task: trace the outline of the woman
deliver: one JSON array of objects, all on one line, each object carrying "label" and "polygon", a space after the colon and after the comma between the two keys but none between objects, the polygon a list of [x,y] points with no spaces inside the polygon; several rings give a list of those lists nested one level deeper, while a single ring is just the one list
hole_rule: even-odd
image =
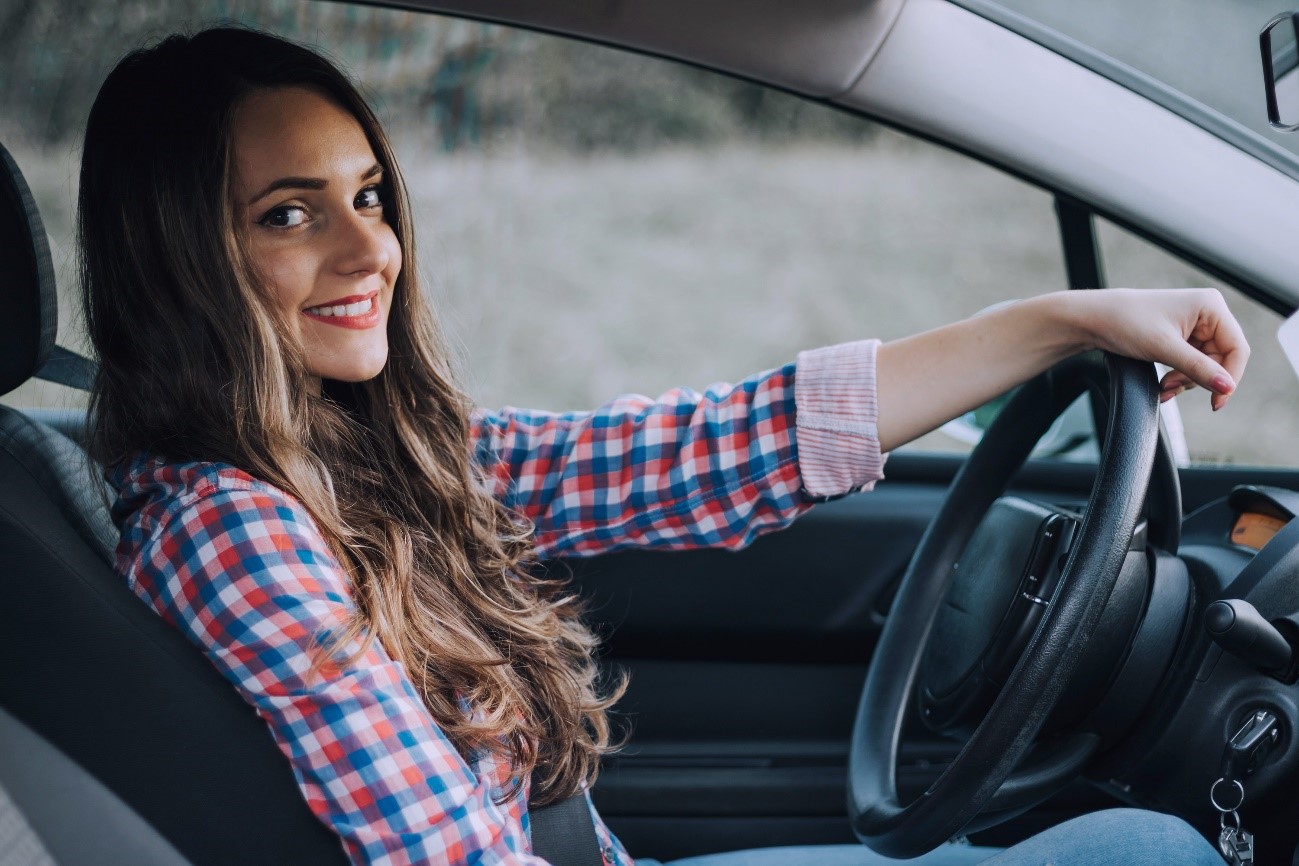
[{"label": "woman", "polygon": [[[339,71],[310,51],[260,33],[218,28],[130,55],[110,74],[91,111],[84,148],[79,214],[86,316],[102,369],[94,392],[92,450],[117,488],[118,567],[136,594],[197,644],[267,722],[312,809],[358,863],[540,863],[529,853],[528,808],[582,791],[611,745],[605,712],[620,690],[597,682],[592,638],[563,588],[529,574],[537,554],[592,553],[627,545],[740,547],[760,531],[784,525],[821,497],[873,485],[888,451],[1080,350],[1097,347],[1170,364],[1164,398],[1196,382],[1220,408],[1245,367],[1249,347],[1216,291],[1071,293],[1022,302],[946,328],[883,345],[868,341],[806,352],[793,364],[704,395],[679,390],[659,399],[621,398],[591,414],[476,413],[453,383],[415,274],[409,207],[392,150],[372,112]],[[1100,820],[1142,826],[1153,857],[1184,850],[1181,862],[1214,862],[1213,852],[1184,825],[1119,811]],[[1075,863],[1098,843],[1085,821],[999,855],[1007,863],[1037,862],[1055,844]],[[787,862],[882,862],[863,848],[777,853]],[[632,861],[595,815],[606,863]],[[950,849],[931,855],[930,863],[970,863],[994,852]],[[1123,832],[1125,858],[1136,856],[1131,833]]]}]

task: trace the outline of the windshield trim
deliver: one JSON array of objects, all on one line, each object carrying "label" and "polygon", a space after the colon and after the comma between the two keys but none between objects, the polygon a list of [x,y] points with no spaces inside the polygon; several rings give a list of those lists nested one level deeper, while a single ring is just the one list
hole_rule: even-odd
[{"label": "windshield trim", "polygon": [[1002,6],[992,0],[949,0],[954,4],[1018,34],[1108,79],[1169,110],[1295,180],[1299,180],[1299,157],[1267,139],[1235,120],[1182,93],[1160,80],[1020,13]]}]

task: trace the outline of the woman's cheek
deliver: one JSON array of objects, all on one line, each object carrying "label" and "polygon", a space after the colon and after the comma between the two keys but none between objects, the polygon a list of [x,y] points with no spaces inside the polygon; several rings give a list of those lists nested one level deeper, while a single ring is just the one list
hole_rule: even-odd
[{"label": "woman's cheek", "polygon": [[278,251],[269,255],[263,271],[271,283],[270,287],[278,298],[285,312],[296,312],[310,300],[312,294],[313,286],[305,257],[298,253]]}]

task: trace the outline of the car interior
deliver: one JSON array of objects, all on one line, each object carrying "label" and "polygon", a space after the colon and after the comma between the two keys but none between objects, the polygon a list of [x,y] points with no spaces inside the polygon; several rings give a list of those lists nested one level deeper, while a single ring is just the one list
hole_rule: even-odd
[{"label": "car interior", "polygon": [[[1171,811],[1216,838],[1215,779],[1241,783],[1245,821],[1261,840],[1260,864],[1299,862],[1299,827],[1289,793],[1299,776],[1299,520],[1299,468],[1177,465],[1153,404],[1153,371],[1107,368],[1095,358],[1042,380],[1051,416],[1030,417],[1028,391],[991,428],[976,454],[893,453],[878,490],[821,504],[792,526],[741,551],[626,552],[548,564],[585,595],[609,665],[632,673],[616,715],[632,734],[625,748],[607,760],[592,797],[630,853],[664,860],[738,848],[869,840],[902,853],[961,834],[980,844],[1007,845],[1072,816],[1120,804]],[[1299,177],[1209,131],[1069,56],[1022,37],[968,3],[927,0],[756,2],[740,17],[727,4],[667,0],[606,4],[418,3],[406,6],[544,30],[708,67],[880,120],[1006,170],[1051,193],[1069,288],[1106,285],[1095,222],[1102,217],[1168,249],[1278,312],[1293,309],[1290,226],[1299,226]],[[310,812],[264,724],[198,651],[134,597],[115,575],[111,493],[82,448],[84,411],[0,407],[0,545],[7,591],[0,618],[0,817],[24,863],[345,863],[339,842]],[[94,365],[55,345],[58,299],[45,229],[19,164],[0,146],[0,247],[7,261],[8,316],[0,317],[0,394],[38,378],[88,388]],[[1082,393],[1090,402],[1104,454],[1101,464],[1027,457],[1037,436]],[[1086,632],[1053,633],[1057,585],[1091,587],[1076,609]],[[1003,579],[950,584],[955,565],[987,556]],[[1015,774],[981,737],[993,727],[1026,758]],[[949,808],[938,818],[895,816],[936,790]],[[904,646],[898,634],[928,616],[941,639]],[[1108,535],[1091,528],[1109,504],[1121,512]],[[963,772],[982,800],[944,789]],[[871,660],[881,651],[898,654],[909,676]],[[1036,69],[1032,85],[1017,86],[1016,69]],[[1007,683],[1020,689],[1014,703],[997,699]],[[1058,668],[1039,661],[1068,644]],[[972,604],[979,626],[951,612]],[[914,582],[930,554],[930,584]],[[1110,575],[1103,586],[1081,579],[1092,571]]]}]

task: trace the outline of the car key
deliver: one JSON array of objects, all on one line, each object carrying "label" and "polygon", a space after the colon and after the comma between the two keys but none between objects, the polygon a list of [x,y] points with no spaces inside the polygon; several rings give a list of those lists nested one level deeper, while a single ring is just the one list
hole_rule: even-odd
[{"label": "car key", "polygon": [[1210,803],[1220,814],[1219,850],[1229,864],[1252,864],[1254,860],[1254,835],[1243,828],[1239,813],[1245,799],[1245,789],[1242,781],[1263,765],[1280,738],[1279,721],[1271,711],[1257,709],[1226,744],[1221,765],[1221,775],[1212,785],[1210,791]]},{"label": "car key", "polygon": [[1234,823],[1229,823],[1227,818],[1228,812],[1221,815],[1221,829],[1218,841],[1219,850],[1230,866],[1252,866],[1255,857],[1254,844],[1254,835],[1240,826],[1239,814],[1234,811],[1230,813]]}]

